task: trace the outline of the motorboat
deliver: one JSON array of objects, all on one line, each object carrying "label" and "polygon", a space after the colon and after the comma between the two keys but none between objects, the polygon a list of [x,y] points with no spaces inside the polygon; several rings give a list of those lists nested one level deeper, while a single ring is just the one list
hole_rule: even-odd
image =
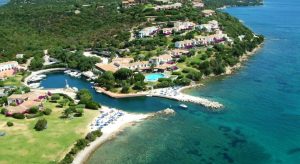
[{"label": "motorboat", "polygon": [[184,104],[182,104],[178,105],[182,108],[187,109],[188,107],[188,106]]}]

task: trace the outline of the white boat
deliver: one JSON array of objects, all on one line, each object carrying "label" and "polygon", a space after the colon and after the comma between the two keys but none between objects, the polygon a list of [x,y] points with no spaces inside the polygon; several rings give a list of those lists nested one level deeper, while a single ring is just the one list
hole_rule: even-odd
[{"label": "white boat", "polygon": [[30,86],[28,87],[33,88],[39,88],[40,84],[41,83],[33,83],[28,85]]},{"label": "white boat", "polygon": [[79,78],[81,75],[82,74],[78,72],[73,76]]},{"label": "white boat", "polygon": [[40,81],[44,78],[37,76],[33,77],[28,81],[31,82],[35,82]]},{"label": "white boat", "polygon": [[78,88],[74,87],[71,88],[76,92],[78,91]]},{"label": "white boat", "polygon": [[71,71],[72,70],[68,70],[64,71],[65,74],[69,74]]},{"label": "white boat", "polygon": [[188,107],[188,106],[184,104],[182,104],[178,105],[182,108],[187,109]]}]

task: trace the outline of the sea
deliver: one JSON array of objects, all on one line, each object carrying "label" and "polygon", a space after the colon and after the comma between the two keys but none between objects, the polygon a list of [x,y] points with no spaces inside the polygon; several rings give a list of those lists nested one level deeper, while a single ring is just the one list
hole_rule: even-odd
[{"label": "sea", "polygon": [[166,164],[170,163],[187,164],[191,163],[210,164],[296,164],[300,163],[300,0],[265,0],[263,6],[247,7],[236,7],[223,10],[236,17],[256,33],[265,35],[266,40],[261,50],[247,61],[242,68],[233,75],[221,77],[207,81],[204,87],[187,90],[186,93],[196,96],[200,96],[223,103],[225,107],[221,112],[213,112],[196,104],[186,103],[188,110],[179,109],[179,102],[161,98],[147,97],[120,99],[113,99],[101,94],[97,93],[91,88],[91,84],[85,80],[71,77],[62,73],[51,73],[42,81],[41,85],[46,88],[57,88],[64,87],[67,81],[69,85],[80,89],[85,88],[91,91],[95,100],[102,104],[121,109],[129,112],[144,113],[155,112],[170,107],[176,111],[175,116],[157,116],[127,128],[113,139],[108,141],[95,151],[87,163],[92,164],[118,164],[129,163]]}]

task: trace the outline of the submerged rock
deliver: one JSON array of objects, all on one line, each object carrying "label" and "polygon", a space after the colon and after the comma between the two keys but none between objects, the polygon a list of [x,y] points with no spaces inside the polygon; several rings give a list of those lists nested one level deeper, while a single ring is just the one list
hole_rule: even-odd
[{"label": "submerged rock", "polygon": [[169,108],[166,109],[161,111],[156,112],[158,113],[156,114],[169,115],[175,115],[175,111],[173,109]]}]

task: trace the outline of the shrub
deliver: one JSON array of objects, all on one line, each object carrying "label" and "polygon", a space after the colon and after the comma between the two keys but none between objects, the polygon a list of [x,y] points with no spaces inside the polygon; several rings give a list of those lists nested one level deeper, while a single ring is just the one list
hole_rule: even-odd
[{"label": "shrub", "polygon": [[178,79],[174,80],[174,82],[176,85],[180,85],[185,86],[190,84],[191,82],[191,80],[187,78],[181,78],[183,79]]},{"label": "shrub", "polygon": [[31,114],[35,114],[39,111],[39,107],[35,106],[32,107],[27,111]]},{"label": "shrub", "polygon": [[99,107],[101,107],[97,102],[93,101],[90,101],[86,103],[86,108],[91,109],[98,110]]},{"label": "shrub", "polygon": [[45,119],[39,119],[35,125],[34,129],[37,131],[41,131],[47,128],[47,120]]},{"label": "shrub", "polygon": [[164,88],[174,86],[174,83],[172,82],[167,81],[163,81],[155,85],[155,88]]},{"label": "shrub", "polygon": [[180,56],[180,58],[178,60],[179,63],[186,62],[184,61],[188,58],[185,56]]},{"label": "shrub", "polygon": [[8,111],[7,109],[3,108],[1,110],[1,114],[5,115]]},{"label": "shrub", "polygon": [[181,71],[184,73],[188,73],[192,70],[189,68],[185,68]]},{"label": "shrub", "polygon": [[12,122],[7,122],[7,126],[10,127],[14,125]]},{"label": "shrub", "polygon": [[18,119],[24,119],[25,117],[25,115],[21,113],[14,113],[12,116],[13,118]]},{"label": "shrub", "polygon": [[72,155],[73,154],[67,154],[64,159],[59,163],[62,164],[71,164],[73,162],[74,158]]},{"label": "shrub", "polygon": [[69,100],[69,102],[74,102],[74,100],[69,96],[65,94],[61,93],[59,95],[61,96],[65,99]]},{"label": "shrub", "polygon": [[176,72],[172,72],[172,75],[181,75],[181,72],[177,71]]},{"label": "shrub", "polygon": [[25,87],[24,86],[23,91],[26,93],[30,92],[30,88],[29,87]]},{"label": "shrub", "polygon": [[129,87],[128,86],[124,86],[121,91],[121,93],[129,93]]},{"label": "shrub", "polygon": [[99,130],[94,130],[96,131],[92,131],[91,133],[98,137],[102,136],[102,132]]},{"label": "shrub", "polygon": [[96,138],[98,136],[96,136],[92,133],[88,133],[85,138],[87,140],[90,142],[93,142]]},{"label": "shrub", "polygon": [[82,116],[84,112],[83,108],[76,108],[75,115],[73,116],[77,117],[81,117]]},{"label": "shrub", "polygon": [[14,102],[13,102],[9,105],[13,106],[17,106],[18,105]]},{"label": "shrub", "polygon": [[45,110],[44,108],[43,114],[48,115],[49,115],[53,112],[52,111],[50,108],[46,108]]},{"label": "shrub", "polygon": [[43,116],[43,113],[41,112],[39,112],[35,114],[30,114],[26,115],[26,118],[29,119],[38,117]]},{"label": "shrub", "polygon": [[76,155],[79,151],[79,149],[75,146],[74,146],[69,153],[69,154]]},{"label": "shrub", "polygon": [[144,82],[139,82],[135,83],[135,85],[133,87],[134,90],[144,90],[145,89],[145,85]]},{"label": "shrub", "polygon": [[186,76],[188,78],[192,80],[197,81],[201,80],[202,76],[202,73],[197,71],[193,71],[189,72]]},{"label": "shrub", "polygon": [[160,78],[159,77],[158,82],[164,82],[164,81],[168,82],[172,82],[173,81],[169,78]]},{"label": "shrub", "polygon": [[76,142],[75,146],[80,150],[84,149],[88,144],[89,143],[88,140],[84,139],[80,139]]},{"label": "shrub", "polygon": [[51,100],[56,100],[56,101],[60,99],[60,95],[58,94],[54,94],[51,96]]}]

